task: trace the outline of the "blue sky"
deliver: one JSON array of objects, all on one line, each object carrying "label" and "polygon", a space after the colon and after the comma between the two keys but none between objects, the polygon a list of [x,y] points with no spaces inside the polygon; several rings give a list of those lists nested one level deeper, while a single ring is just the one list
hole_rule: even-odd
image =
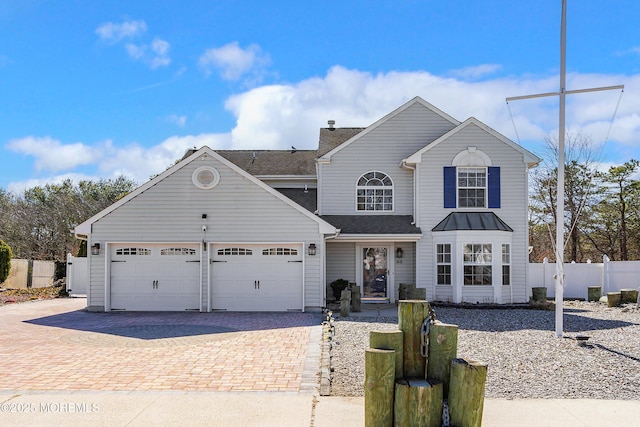
[{"label": "blue sky", "polygon": [[[297,1],[85,1],[5,0],[0,3],[0,188],[18,191],[30,186],[70,179],[112,178],[122,173],[141,183],[170,165],[190,147],[257,149],[316,148],[319,128],[332,118],[338,126],[367,126],[417,95],[461,121],[472,115],[535,153],[542,154],[544,137],[557,134],[557,98],[512,102],[508,110],[505,97],[558,91],[560,0],[516,1],[512,0],[340,1],[305,2]],[[590,136],[596,144],[603,143],[618,101],[620,105],[601,159],[606,166],[639,157],[640,127],[640,1],[568,0],[567,39],[567,90],[625,84],[624,95],[618,91],[570,95],[567,106],[567,127]]]}]

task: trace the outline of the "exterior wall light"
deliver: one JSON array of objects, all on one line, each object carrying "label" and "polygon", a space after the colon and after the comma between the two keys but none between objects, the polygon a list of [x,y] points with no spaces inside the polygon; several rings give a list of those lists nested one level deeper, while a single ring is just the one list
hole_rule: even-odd
[{"label": "exterior wall light", "polygon": [[100,242],[96,242],[92,244],[91,249],[91,255],[99,255],[100,253],[100,249],[101,245]]},{"label": "exterior wall light", "polygon": [[399,247],[396,250],[396,258],[400,259],[403,258],[403,249]]},{"label": "exterior wall light", "polygon": [[310,243],[308,247],[308,254],[311,256],[315,256],[316,254],[316,244],[314,243]]}]

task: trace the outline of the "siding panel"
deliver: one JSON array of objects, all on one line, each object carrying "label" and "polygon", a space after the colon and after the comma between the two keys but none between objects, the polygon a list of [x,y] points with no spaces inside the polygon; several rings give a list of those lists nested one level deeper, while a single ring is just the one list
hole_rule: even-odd
[{"label": "siding panel", "polygon": [[[320,164],[322,178],[318,185],[322,187],[320,194],[321,215],[344,215],[357,214],[355,200],[355,187],[357,179],[364,173],[371,170],[377,170],[387,174],[394,180],[394,215],[413,215],[413,172],[400,167],[401,160],[418,151],[426,145],[453,128],[451,123],[419,104],[415,104],[389,120],[332,156],[330,164]],[[372,214],[372,212],[360,212],[364,214]],[[390,212],[379,212],[384,215]]]},{"label": "siding panel", "polygon": [[[272,242],[282,242],[303,243],[305,249],[311,241],[319,247],[322,237],[316,222],[212,157],[208,155],[205,160],[197,159],[181,168],[93,224],[92,240],[104,242],[230,242],[265,243]],[[324,306],[321,283],[321,257],[317,255],[312,257],[305,254],[305,306],[315,308]],[[101,250],[101,255],[91,258],[91,288],[89,306],[104,306],[105,280],[104,264],[106,252]],[[200,190],[193,185],[191,176],[195,169],[204,165],[214,166],[220,172],[220,184],[209,190]],[[207,281],[207,269],[203,264],[204,281]],[[206,288],[203,292],[203,303],[206,309]],[[202,231],[202,225],[207,225],[207,232]],[[206,212],[207,220],[201,219]]]}]

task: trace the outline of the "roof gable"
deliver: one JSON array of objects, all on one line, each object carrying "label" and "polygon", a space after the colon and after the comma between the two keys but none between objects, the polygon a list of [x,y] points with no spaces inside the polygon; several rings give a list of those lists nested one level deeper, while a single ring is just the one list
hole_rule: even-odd
[{"label": "roof gable", "polygon": [[385,123],[403,112],[412,106],[418,104],[422,106],[456,126],[460,125],[460,122],[419,97],[416,97],[385,116],[339,145],[319,157],[318,162],[329,162],[332,156]]},{"label": "roof gable", "polygon": [[543,160],[538,157],[521,146],[512,141],[488,126],[474,117],[470,117],[462,123],[407,158],[402,160],[402,164],[417,164],[422,162],[422,155],[458,133],[462,130],[470,126],[475,126],[517,151],[524,155],[524,160],[530,168],[535,166]]},{"label": "roof gable", "polygon": [[328,223],[266,184],[241,168],[206,146],[204,146],[198,150],[139,187],[118,201],[82,223],[74,228],[75,235],[87,235],[91,233],[91,225],[95,222],[99,220],[135,198],[150,188],[161,182],[166,178],[187,165],[204,155],[211,156],[224,165],[233,171],[282,201],[314,221],[319,224],[320,232],[324,234],[336,233],[336,229]]}]

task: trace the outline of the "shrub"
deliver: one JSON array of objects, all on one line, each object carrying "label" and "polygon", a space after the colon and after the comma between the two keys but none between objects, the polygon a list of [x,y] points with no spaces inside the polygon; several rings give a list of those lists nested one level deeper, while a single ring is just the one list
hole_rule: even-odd
[{"label": "shrub", "polygon": [[341,294],[344,289],[346,289],[349,283],[347,280],[343,279],[338,279],[334,281],[330,284],[330,285],[333,291],[335,301],[339,301],[341,298]]},{"label": "shrub", "polygon": [[12,250],[4,241],[0,240],[0,283],[2,283],[8,278],[11,266]]},{"label": "shrub", "polygon": [[60,261],[55,261],[54,280],[54,282],[62,279],[66,277],[66,266],[67,266],[66,262]]}]

